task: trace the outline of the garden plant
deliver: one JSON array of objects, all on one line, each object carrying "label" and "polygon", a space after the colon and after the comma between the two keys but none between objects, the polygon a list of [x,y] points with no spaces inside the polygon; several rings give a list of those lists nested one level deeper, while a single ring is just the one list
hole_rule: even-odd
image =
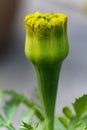
[{"label": "garden plant", "polygon": [[34,69],[37,80],[38,85],[37,94],[38,103],[37,104],[32,101],[28,99],[22,94],[13,91],[7,90],[0,90],[0,104],[4,103],[3,102],[3,98],[6,96],[10,96],[9,97],[7,101],[5,101],[3,109],[3,114],[0,114],[0,128],[4,127],[5,128],[9,130],[16,130],[16,128],[14,125],[13,121],[12,121],[21,103],[25,106],[26,106],[26,110],[23,111],[22,117],[20,117],[20,120],[19,129],[24,130],[87,130],[87,95],[84,95],[78,99],[76,99],[72,106],[73,106],[73,110],[74,112],[67,106],[66,106],[62,109],[63,113],[63,116],[57,115],[55,115],[55,107],[57,91],[58,84],[59,80],[59,76],[61,67],[64,60],[67,57],[69,50],[67,32],[67,16],[64,14],[55,13],[51,13],[43,14],[39,12],[34,13],[36,14],[30,14],[26,16],[24,21],[25,23],[26,36],[25,41],[25,54],[27,58],[31,63]]}]

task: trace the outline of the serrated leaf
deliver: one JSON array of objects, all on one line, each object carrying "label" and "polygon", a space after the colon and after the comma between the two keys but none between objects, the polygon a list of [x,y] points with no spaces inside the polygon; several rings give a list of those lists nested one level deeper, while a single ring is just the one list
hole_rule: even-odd
[{"label": "serrated leaf", "polygon": [[20,102],[12,98],[10,101],[7,101],[4,107],[4,113],[6,117],[8,123],[11,123],[14,116],[19,106]]},{"label": "serrated leaf", "polygon": [[87,116],[83,118],[74,117],[71,121],[68,127],[68,130],[87,130]]},{"label": "serrated leaf", "polygon": [[76,116],[80,117],[81,116],[87,111],[87,95],[83,95],[83,96],[77,99],[76,100],[73,104],[74,109],[76,113]]},{"label": "serrated leaf", "polygon": [[13,91],[5,90],[4,93],[9,95],[13,97],[13,99],[14,99],[20,102],[21,103],[22,103],[28,107],[29,108],[33,109],[36,116],[41,120],[43,120],[44,119],[42,114],[39,110],[39,109],[36,104],[29,100],[23,95],[15,92]]},{"label": "serrated leaf", "polygon": [[70,121],[68,128],[68,130],[75,130],[75,125],[78,124],[78,119],[79,118],[75,117]]}]

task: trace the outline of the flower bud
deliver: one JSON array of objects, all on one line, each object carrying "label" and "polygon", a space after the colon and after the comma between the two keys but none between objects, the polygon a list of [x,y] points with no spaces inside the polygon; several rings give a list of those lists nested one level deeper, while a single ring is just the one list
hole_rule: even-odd
[{"label": "flower bud", "polygon": [[55,64],[60,62],[64,60],[68,53],[68,43],[66,29],[67,23],[67,19],[66,15],[62,14],[55,13],[53,14],[42,14],[38,12],[37,13],[26,16],[25,21],[26,33],[25,50],[26,56],[35,64],[39,64],[37,65],[44,64]]},{"label": "flower bud", "polygon": [[61,65],[68,53],[68,48],[67,31],[66,33],[67,25],[67,16],[63,14],[56,13],[48,14],[42,14],[38,12],[37,13],[26,16],[25,21],[26,34],[25,49],[25,53],[27,57],[32,63],[34,67],[36,74],[37,79],[39,87],[41,98],[44,114],[44,115],[46,130],[53,130],[54,128],[54,116],[55,104],[57,89],[58,81]]}]

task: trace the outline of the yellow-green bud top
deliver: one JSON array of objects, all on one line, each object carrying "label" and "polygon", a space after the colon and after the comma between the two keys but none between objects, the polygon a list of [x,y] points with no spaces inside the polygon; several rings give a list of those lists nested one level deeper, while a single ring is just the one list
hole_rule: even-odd
[{"label": "yellow-green bud top", "polygon": [[34,14],[30,14],[25,17],[25,23],[26,33],[25,50],[26,55],[30,61],[31,60],[34,64],[53,64],[61,62],[64,60],[68,53],[68,48],[67,31],[66,33],[67,25],[67,16],[65,14],[53,13],[49,14],[44,14],[37,12]]},{"label": "yellow-green bud top", "polygon": [[43,14],[39,12],[34,13],[36,14],[30,14],[25,17],[25,20],[26,30],[30,29],[28,28],[31,27],[31,28],[34,32],[38,31],[39,28],[45,28],[43,27],[50,29],[57,26],[66,26],[63,24],[66,24],[67,20],[67,16],[64,14],[55,13],[47,14]]}]

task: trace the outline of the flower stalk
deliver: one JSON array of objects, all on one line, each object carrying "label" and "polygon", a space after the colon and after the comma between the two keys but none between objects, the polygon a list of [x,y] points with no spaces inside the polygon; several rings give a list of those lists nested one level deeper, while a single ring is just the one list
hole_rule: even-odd
[{"label": "flower stalk", "polygon": [[68,48],[67,31],[66,33],[67,25],[67,16],[63,14],[53,13],[55,14],[42,14],[38,12],[37,13],[26,16],[25,21],[26,34],[25,47],[25,53],[27,57],[31,62],[33,64],[37,79],[41,96],[45,122],[46,130],[54,130],[54,119],[55,105],[57,90],[58,82],[60,71],[61,66],[63,61],[66,57],[68,53]]}]

